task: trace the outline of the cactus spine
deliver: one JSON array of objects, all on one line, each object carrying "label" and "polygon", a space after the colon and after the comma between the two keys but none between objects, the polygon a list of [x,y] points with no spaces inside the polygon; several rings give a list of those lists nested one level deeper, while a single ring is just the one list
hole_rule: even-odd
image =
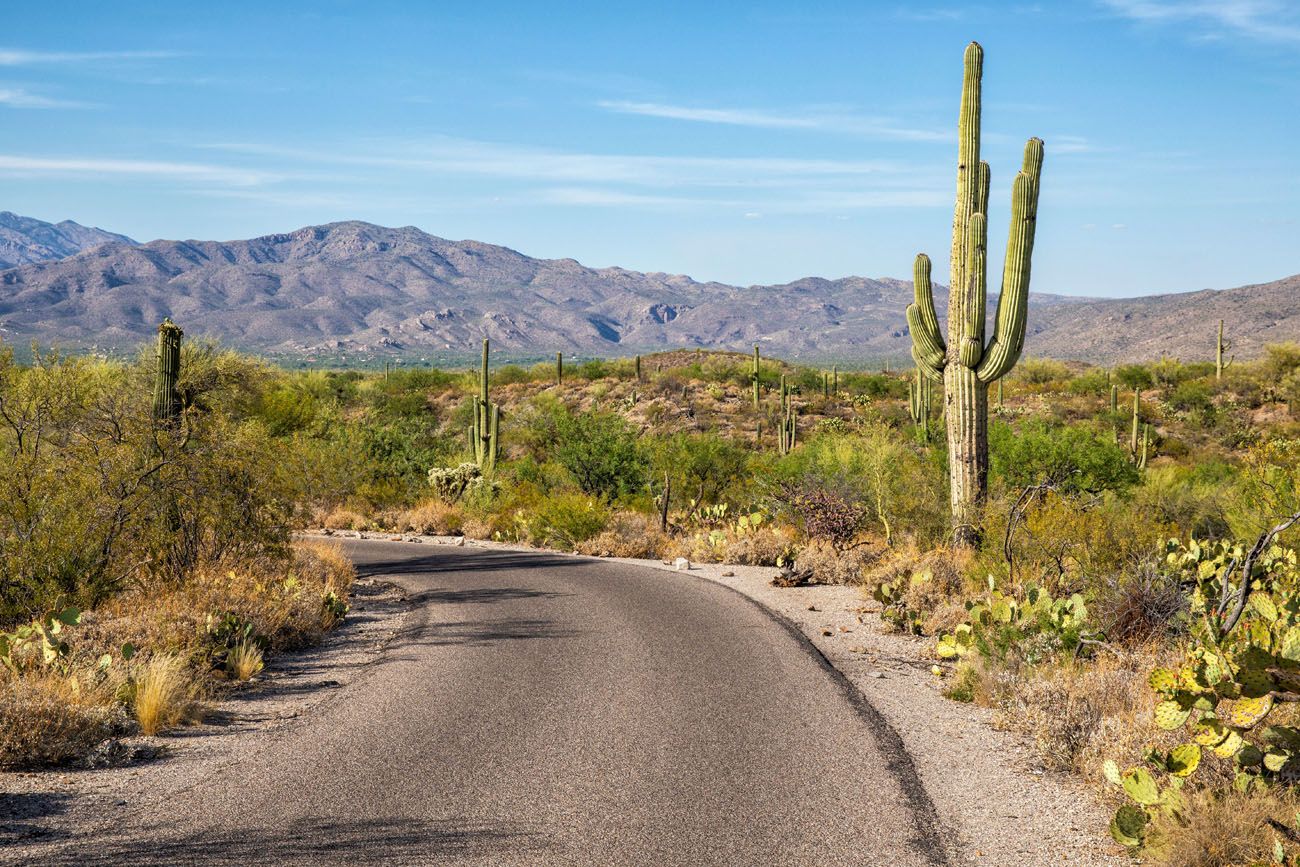
[{"label": "cactus spine", "polygon": [[1224,340],[1224,320],[1221,319],[1218,326],[1218,330],[1216,348],[1216,382],[1222,379],[1223,373],[1231,364],[1235,359],[1234,355],[1225,362],[1224,357],[1226,352],[1231,348],[1231,343]]},{"label": "cactus spine", "polygon": [[756,411],[760,408],[760,355],[759,346],[755,344],[753,354],[753,367],[751,375],[752,383],[752,392],[753,406]]},{"label": "cactus spine", "polygon": [[988,459],[987,419],[988,386],[1008,373],[1019,358],[1025,339],[1029,282],[1043,148],[1042,140],[1031,137],[1025,148],[1023,166],[1013,182],[1011,222],[993,339],[985,341],[987,210],[990,168],[980,160],[981,86],[983,51],[979,43],[970,43],[964,56],[964,81],[959,120],[958,178],[951,253],[951,283],[946,342],[939,328],[930,279],[930,260],[924,253],[917,256],[915,267],[915,302],[906,309],[916,363],[931,380],[944,382],[950,481],[950,499],[955,545],[967,547],[978,543],[982,508],[987,495]]},{"label": "cactus spine", "polygon": [[488,473],[493,472],[498,452],[498,442],[500,407],[489,400],[489,339],[483,338],[479,390],[473,401],[473,420],[469,432],[471,445],[476,463],[483,472]]},{"label": "cactus spine", "polygon": [[179,418],[181,410],[181,402],[177,389],[180,367],[180,352],[183,330],[166,317],[158,327],[157,366],[153,404],[153,416],[157,421],[173,425]]}]

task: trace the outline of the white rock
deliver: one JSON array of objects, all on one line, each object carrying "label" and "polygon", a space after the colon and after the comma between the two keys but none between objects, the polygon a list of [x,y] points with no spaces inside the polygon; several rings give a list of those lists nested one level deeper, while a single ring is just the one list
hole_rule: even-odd
[{"label": "white rock", "polygon": [[457,537],[454,543],[455,546],[462,547],[465,545],[465,537],[461,536],[462,537]]},{"label": "white rock", "polygon": [[686,558],[682,557],[678,557],[673,562],[674,568],[678,571],[687,570],[691,569],[690,561]]}]

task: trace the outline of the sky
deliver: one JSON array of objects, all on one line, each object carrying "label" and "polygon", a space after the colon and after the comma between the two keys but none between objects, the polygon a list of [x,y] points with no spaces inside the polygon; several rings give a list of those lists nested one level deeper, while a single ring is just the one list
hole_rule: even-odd
[{"label": "sky", "polygon": [[53,221],[71,219],[138,238],[238,239],[344,219],[416,226],[438,236],[502,244],[532,255],[748,285],[847,275],[909,278],[915,253],[930,252],[938,275],[947,274],[963,49],[973,39],[985,46],[983,154],[992,167],[990,283],[996,282],[1010,206],[1010,186],[1028,136],[1046,140],[1033,290],[1073,295],[1118,296],[1231,287],[1300,273],[1300,0],[1081,0],[1045,3],[676,3],[460,3],[365,0],[68,3],[54,1],[9,7],[0,36],[0,209]]}]

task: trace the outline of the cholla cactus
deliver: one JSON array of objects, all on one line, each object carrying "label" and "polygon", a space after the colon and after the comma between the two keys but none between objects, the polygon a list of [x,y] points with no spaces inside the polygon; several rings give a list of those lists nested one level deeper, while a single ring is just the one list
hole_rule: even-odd
[{"label": "cholla cactus", "polygon": [[1012,215],[994,335],[985,341],[987,210],[990,179],[989,166],[980,160],[981,86],[983,51],[978,43],[970,43],[964,55],[965,74],[959,121],[958,181],[951,254],[951,284],[946,342],[939,327],[930,280],[931,262],[925,254],[918,255],[915,265],[915,302],[906,309],[916,364],[931,379],[944,382],[949,453],[950,497],[955,544],[972,547],[980,537],[981,510],[987,495],[988,457],[987,419],[988,387],[1011,370],[1020,356],[1026,334],[1027,304],[1043,148],[1042,140],[1031,138],[1026,145],[1022,169],[1015,178],[1012,191]]},{"label": "cholla cactus", "polygon": [[153,403],[153,415],[156,420],[172,425],[178,420],[181,410],[181,402],[177,387],[180,369],[180,353],[183,330],[166,317],[158,328],[157,365]]}]

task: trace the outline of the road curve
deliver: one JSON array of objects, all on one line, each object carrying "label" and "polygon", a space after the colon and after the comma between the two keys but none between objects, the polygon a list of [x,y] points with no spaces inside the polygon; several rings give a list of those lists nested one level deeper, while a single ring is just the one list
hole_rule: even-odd
[{"label": "road curve", "polygon": [[944,863],[934,812],[895,733],[794,629],[735,591],[685,574],[539,553],[351,540],[344,545],[363,575],[397,583],[416,606],[379,663],[236,769],[204,780],[177,795],[167,816],[133,816],[105,839],[84,840],[64,849],[49,863],[213,864],[283,863],[513,865],[923,865]]}]

